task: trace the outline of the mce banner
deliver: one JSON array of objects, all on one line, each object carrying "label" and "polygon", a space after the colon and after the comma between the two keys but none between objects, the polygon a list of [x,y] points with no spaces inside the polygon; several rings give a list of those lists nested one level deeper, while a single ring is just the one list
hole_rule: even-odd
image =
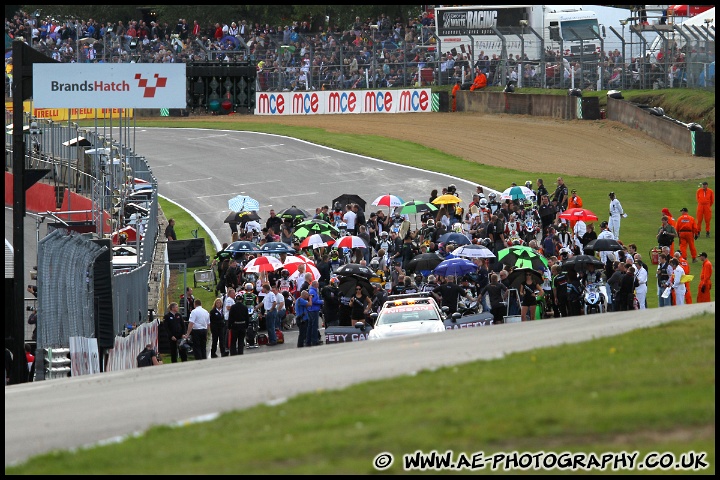
[{"label": "mce banner", "polygon": [[255,114],[279,116],[294,115],[372,113],[407,113],[432,112],[431,89],[413,89],[361,90],[337,91],[275,92],[257,92]]},{"label": "mce banner", "polygon": [[106,64],[102,63],[94,64],[72,63],[62,64],[33,64],[33,100],[36,108],[144,108],[148,109],[169,108],[186,108],[186,65],[181,63],[177,64],[144,64],[140,63]]}]

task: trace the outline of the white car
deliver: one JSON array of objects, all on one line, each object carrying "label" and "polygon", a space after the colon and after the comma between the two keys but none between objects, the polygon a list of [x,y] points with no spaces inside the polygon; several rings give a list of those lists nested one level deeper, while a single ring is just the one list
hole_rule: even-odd
[{"label": "white car", "polygon": [[391,299],[385,302],[376,319],[373,328],[368,335],[368,340],[374,340],[409,335],[445,332],[446,328],[444,324],[444,314],[432,297],[411,296],[413,297]]}]

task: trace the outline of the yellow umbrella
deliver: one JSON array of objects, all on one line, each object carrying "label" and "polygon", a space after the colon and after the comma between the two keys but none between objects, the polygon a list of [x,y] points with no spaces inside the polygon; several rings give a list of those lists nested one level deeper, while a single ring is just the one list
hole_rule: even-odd
[{"label": "yellow umbrella", "polygon": [[682,283],[686,283],[691,281],[694,279],[694,275],[685,274],[681,276],[680,282]]},{"label": "yellow umbrella", "polygon": [[455,204],[463,202],[460,198],[454,195],[446,194],[447,195],[443,195],[436,198],[431,202],[434,204]]}]

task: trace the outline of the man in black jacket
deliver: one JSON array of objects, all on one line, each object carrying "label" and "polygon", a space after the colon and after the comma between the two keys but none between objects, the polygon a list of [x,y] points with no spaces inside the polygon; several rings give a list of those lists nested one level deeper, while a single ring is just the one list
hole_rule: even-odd
[{"label": "man in black jacket", "polygon": [[181,340],[185,330],[184,320],[179,312],[179,305],[175,302],[171,302],[168,307],[168,312],[164,315],[163,319],[168,336],[170,345],[171,359],[171,363],[177,363],[178,351],[179,351],[181,361],[184,362],[188,359],[186,350],[183,348],[178,349],[178,341]]},{"label": "man in black jacket", "polygon": [[244,351],[244,345],[247,328],[250,318],[249,312],[247,306],[242,302],[235,302],[230,308],[228,316],[228,326],[231,332],[230,353],[231,356],[238,355],[243,355]]}]

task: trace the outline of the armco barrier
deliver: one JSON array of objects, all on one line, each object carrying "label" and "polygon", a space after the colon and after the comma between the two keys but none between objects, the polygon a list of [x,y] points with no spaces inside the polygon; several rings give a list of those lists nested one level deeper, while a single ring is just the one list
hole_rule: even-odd
[{"label": "armco barrier", "polygon": [[607,119],[617,121],[639,130],[656,139],[680,151],[698,156],[714,156],[712,134],[708,132],[691,132],[686,126],[667,118],[651,114],[647,109],[626,101],[618,99],[608,98],[607,109]]}]

